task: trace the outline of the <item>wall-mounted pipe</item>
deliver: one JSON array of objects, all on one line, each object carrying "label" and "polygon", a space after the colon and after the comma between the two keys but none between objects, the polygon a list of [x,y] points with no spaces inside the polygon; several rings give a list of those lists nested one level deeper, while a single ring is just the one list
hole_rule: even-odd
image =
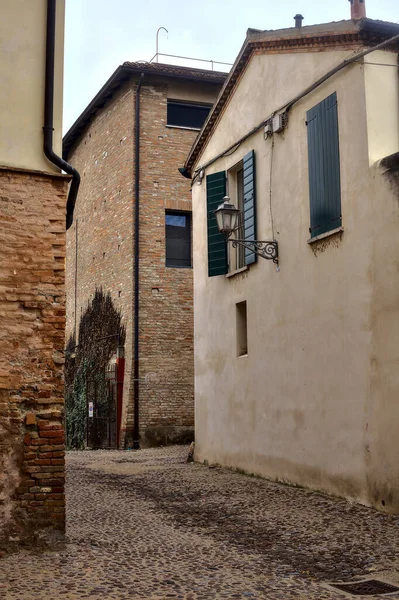
[{"label": "wall-mounted pipe", "polygon": [[136,89],[135,106],[135,182],[134,209],[134,320],[134,383],[133,387],[134,403],[133,447],[133,449],[140,449],[139,428],[139,395],[140,391],[139,384],[139,253],[140,249],[139,238],[140,229],[139,225],[140,209],[139,211],[140,191],[140,94],[144,73],[142,73]]},{"label": "wall-mounted pipe", "polygon": [[74,294],[74,310],[75,314],[74,325],[74,330],[75,342],[78,338],[77,329],[77,321],[78,291],[78,219],[76,219],[75,228],[75,261]]},{"label": "wall-mounted pipe", "polygon": [[53,142],[54,84],[55,48],[56,18],[56,0],[47,0],[46,52],[45,80],[44,119],[43,134],[44,132],[44,143],[43,147],[44,153],[48,160],[64,171],[72,176],[67,202],[66,211],[66,229],[69,229],[73,221],[73,214],[80,182],[80,176],[77,170],[55,153],[53,149]]}]

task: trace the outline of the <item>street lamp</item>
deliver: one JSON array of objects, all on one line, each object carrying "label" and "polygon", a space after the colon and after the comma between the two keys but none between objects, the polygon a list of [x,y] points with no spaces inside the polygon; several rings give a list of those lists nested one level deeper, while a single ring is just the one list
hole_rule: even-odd
[{"label": "street lamp", "polygon": [[220,204],[215,212],[216,221],[218,226],[219,232],[226,236],[226,242],[231,242],[233,247],[241,246],[266,259],[271,260],[278,265],[278,242],[274,240],[272,241],[265,241],[231,238],[230,236],[238,229],[237,225],[238,217],[241,211],[232,204],[229,197],[225,196],[222,204]]},{"label": "street lamp", "polygon": [[230,201],[230,197],[226,196],[223,199],[223,203],[219,205],[215,213],[217,223],[219,231],[225,235],[228,238],[233,232],[237,227],[237,223],[240,212]]}]

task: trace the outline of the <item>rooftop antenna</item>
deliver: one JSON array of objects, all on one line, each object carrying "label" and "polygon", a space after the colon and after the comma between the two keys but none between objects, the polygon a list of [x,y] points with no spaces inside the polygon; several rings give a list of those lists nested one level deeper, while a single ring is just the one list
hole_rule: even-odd
[{"label": "rooftop antenna", "polygon": [[164,27],[159,27],[156,34],[156,52],[155,56],[157,64],[159,62],[158,59],[158,40],[159,32],[162,30],[164,30],[167,34],[168,37],[168,30]]}]

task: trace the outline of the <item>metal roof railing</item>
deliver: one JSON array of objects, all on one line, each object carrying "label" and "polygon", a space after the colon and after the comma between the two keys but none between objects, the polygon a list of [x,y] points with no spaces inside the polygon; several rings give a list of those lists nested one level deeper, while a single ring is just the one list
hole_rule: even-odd
[{"label": "metal roof railing", "polygon": [[233,63],[226,63],[226,62],[195,58],[175,55],[167,54],[157,52],[152,58],[149,62],[152,63],[156,58],[155,62],[158,63],[158,57],[161,56],[171,58],[201,62],[210,64],[212,72],[214,69],[214,65],[221,65],[231,67]]}]

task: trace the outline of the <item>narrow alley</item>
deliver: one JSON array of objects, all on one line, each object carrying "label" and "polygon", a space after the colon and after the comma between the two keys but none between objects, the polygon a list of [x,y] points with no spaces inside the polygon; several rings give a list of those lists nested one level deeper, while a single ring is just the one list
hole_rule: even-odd
[{"label": "narrow alley", "polygon": [[[342,500],[225,470],[187,462],[187,447],[176,446],[131,452],[103,451],[69,452],[67,456],[67,545],[55,552],[33,553],[23,552],[2,559],[0,577],[0,597],[9,600],[75,600],[85,598],[163,600],[168,598],[195,600],[204,598],[305,599],[327,600],[352,597],[328,586],[331,582],[373,579],[399,584],[398,537],[399,521],[397,516],[391,516]],[[399,598],[398,592],[388,597]]]}]

